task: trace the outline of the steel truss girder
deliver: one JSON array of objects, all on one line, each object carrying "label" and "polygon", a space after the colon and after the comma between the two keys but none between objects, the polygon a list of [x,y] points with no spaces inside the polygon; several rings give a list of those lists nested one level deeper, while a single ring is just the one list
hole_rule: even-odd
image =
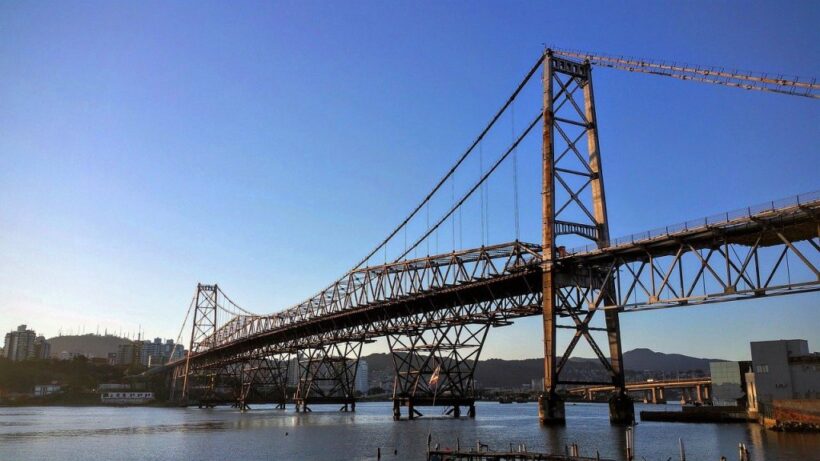
[{"label": "steel truss girder", "polygon": [[[368,322],[383,315],[400,316],[441,308],[454,304],[475,303],[488,299],[507,296],[505,291],[494,292],[490,284],[499,279],[518,280],[523,272],[534,271],[532,263],[540,257],[535,245],[514,242],[506,244],[423,258],[358,270],[348,275],[346,284],[338,283],[311,309],[304,308],[298,316],[293,309],[265,317],[238,316],[217,331],[210,353],[239,344],[238,349],[254,349],[252,342],[256,340],[263,344],[273,342],[266,338],[275,335],[285,336],[278,343],[287,342],[289,335],[308,336],[320,331],[343,329],[353,322]],[[428,299],[443,294],[448,297],[445,303]],[[523,285],[522,281],[515,294],[532,289]],[[234,355],[242,351],[223,351],[228,355]]]},{"label": "steel truss girder", "polygon": [[[754,234],[747,235],[742,244],[724,235],[717,235],[708,247],[698,247],[686,241],[676,241],[661,255],[642,247],[640,254],[614,256],[598,270],[617,281],[617,296],[604,303],[590,294],[584,297],[585,304],[596,308],[629,311],[693,305],[820,290],[820,247],[818,238],[800,241],[791,241],[782,230],[767,227]],[[588,278],[579,272],[575,277],[578,287],[588,285]],[[780,245],[761,246],[761,242],[773,237],[781,239]]]}]

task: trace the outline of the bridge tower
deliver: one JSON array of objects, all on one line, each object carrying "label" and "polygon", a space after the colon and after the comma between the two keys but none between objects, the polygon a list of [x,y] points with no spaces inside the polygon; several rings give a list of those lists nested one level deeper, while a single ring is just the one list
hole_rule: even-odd
[{"label": "bridge tower", "polygon": [[[604,310],[606,328],[592,328],[589,323],[599,306],[614,305],[615,281],[602,275],[593,283],[589,283],[596,277],[582,277],[588,282],[580,283],[581,275],[572,273],[578,268],[562,267],[559,258],[566,250],[560,243],[570,234],[592,240],[600,249],[609,245],[609,232],[590,62],[578,62],[554,56],[551,50],[546,50],[543,62],[542,225],[543,252],[542,259],[543,317],[545,360],[544,392],[539,399],[539,418],[543,424],[561,424],[565,422],[564,403],[556,391],[560,384],[581,384],[561,379],[561,372],[582,336],[598,357],[616,390],[610,402],[610,418],[613,423],[631,422],[634,418],[633,403],[625,393],[618,310]],[[559,357],[556,342],[558,328],[569,328],[574,334],[566,350]],[[602,353],[590,332],[596,330],[605,331],[608,339],[609,358]],[[574,325],[558,325],[558,319],[572,319]]]},{"label": "bridge tower", "polygon": [[[191,367],[190,358],[190,354],[207,349],[209,346],[208,341],[217,329],[217,309],[218,285],[212,285],[198,284],[195,299],[191,338],[182,376],[183,382],[181,399],[184,403],[189,397],[189,388],[192,374],[195,372]],[[213,377],[208,381],[213,383]]]}]

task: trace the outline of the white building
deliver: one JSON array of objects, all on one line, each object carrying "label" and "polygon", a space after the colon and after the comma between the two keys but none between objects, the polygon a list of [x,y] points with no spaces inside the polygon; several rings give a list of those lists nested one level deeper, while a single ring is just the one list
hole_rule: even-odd
[{"label": "white building", "polygon": [[360,359],[359,361],[358,368],[355,381],[355,390],[360,392],[367,395],[369,388],[369,374],[368,365],[365,360]]},{"label": "white building", "polygon": [[45,396],[60,392],[62,386],[54,384],[49,384],[47,385],[35,385],[34,390],[34,396]]},{"label": "white building", "polygon": [[103,404],[118,405],[137,405],[147,403],[155,399],[153,392],[105,392],[101,394],[101,401]]},{"label": "white building", "polygon": [[35,358],[35,345],[36,333],[32,330],[28,330],[26,325],[19,325],[16,331],[9,332],[5,335],[4,346],[3,348],[5,357],[13,361],[21,361]]}]

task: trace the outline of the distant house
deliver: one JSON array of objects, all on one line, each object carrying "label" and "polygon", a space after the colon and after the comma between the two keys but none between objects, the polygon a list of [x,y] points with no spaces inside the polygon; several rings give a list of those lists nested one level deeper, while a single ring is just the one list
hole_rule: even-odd
[{"label": "distant house", "polygon": [[34,397],[41,397],[50,395],[61,392],[61,386],[57,384],[46,384],[44,385],[35,385],[34,390]]},{"label": "distant house", "polygon": [[144,404],[154,400],[154,396],[153,392],[103,392],[101,395],[101,401],[103,404],[116,405],[135,405]]}]

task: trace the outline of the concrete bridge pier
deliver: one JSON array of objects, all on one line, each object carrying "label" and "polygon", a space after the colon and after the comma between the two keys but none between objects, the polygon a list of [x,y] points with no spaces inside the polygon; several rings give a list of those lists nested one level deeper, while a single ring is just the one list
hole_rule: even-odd
[{"label": "concrete bridge pier", "polygon": [[563,399],[554,392],[545,392],[540,396],[538,401],[539,415],[539,419],[543,425],[548,425],[565,424],[565,403]]},{"label": "concrete bridge pier", "polygon": [[615,394],[609,401],[610,417],[611,424],[630,424],[635,421],[634,408],[634,404],[632,400],[625,392]]},{"label": "concrete bridge pier", "polygon": [[660,404],[666,404],[665,391],[664,387],[657,387],[656,390],[653,390],[653,394],[655,394],[655,396],[653,400],[653,403]]}]

